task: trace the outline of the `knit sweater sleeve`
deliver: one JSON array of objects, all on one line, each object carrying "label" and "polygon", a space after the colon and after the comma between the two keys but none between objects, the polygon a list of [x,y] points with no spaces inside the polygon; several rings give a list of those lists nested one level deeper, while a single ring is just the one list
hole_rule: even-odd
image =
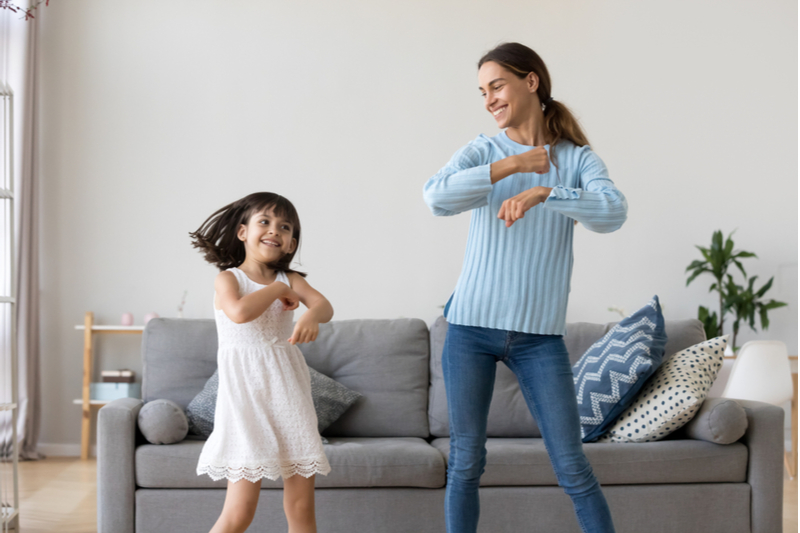
[{"label": "knit sweater sleeve", "polygon": [[580,222],[588,229],[600,233],[607,233],[615,231],[620,228],[627,218],[627,201],[622,192],[618,190],[608,176],[608,171],[602,160],[586,145],[579,149],[576,172],[578,173],[580,187],[574,188],[559,185],[553,188],[544,205],[546,209],[551,209]]},{"label": "knit sweater sleeve", "polygon": [[492,189],[490,174],[489,151],[488,143],[482,142],[479,138],[460,149],[442,169],[425,183],[423,190],[423,198],[435,216],[451,216],[469,210],[485,206],[488,202],[487,198]]}]

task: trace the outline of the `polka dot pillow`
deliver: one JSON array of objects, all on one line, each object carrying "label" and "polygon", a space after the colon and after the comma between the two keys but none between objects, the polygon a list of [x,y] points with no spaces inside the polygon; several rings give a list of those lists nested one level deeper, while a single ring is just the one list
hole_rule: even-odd
[{"label": "polka dot pillow", "polygon": [[612,424],[607,432],[599,438],[597,442],[649,442],[662,439],[683,426],[691,420],[704,401],[723,363],[724,352],[727,342],[727,335],[702,342],[673,355],[664,363],[643,386],[640,393],[621,416]]}]

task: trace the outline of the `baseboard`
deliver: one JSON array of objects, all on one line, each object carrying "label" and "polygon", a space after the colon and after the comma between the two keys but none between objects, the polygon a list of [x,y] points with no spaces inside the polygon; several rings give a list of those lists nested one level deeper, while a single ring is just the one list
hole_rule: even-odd
[{"label": "baseboard", "polygon": [[[58,444],[38,443],[38,451],[48,457],[79,457],[81,454],[81,444]],[[90,457],[96,457],[96,446],[92,445],[90,449]]]}]

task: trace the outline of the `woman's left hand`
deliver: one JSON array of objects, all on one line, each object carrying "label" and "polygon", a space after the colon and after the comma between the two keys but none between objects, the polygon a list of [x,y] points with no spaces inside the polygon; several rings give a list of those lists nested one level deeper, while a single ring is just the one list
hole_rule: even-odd
[{"label": "woman's left hand", "polygon": [[305,312],[296,323],[292,335],[288,340],[289,344],[305,343],[309,343],[316,340],[319,330],[319,323],[311,318],[307,318],[308,312]]},{"label": "woman's left hand", "polygon": [[511,227],[515,221],[524,217],[525,212],[537,205],[545,201],[553,188],[538,186],[527,190],[515,196],[504,201],[498,213],[497,218],[505,220],[506,227]]}]

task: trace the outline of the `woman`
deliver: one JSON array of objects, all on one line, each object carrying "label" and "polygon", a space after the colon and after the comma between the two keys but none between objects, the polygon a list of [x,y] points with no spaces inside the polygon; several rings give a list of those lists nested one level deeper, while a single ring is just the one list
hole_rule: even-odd
[{"label": "woman", "polygon": [[478,485],[485,466],[487,420],[498,360],[504,362],[516,375],[527,404],[540,429],[559,482],[571,498],[582,532],[614,532],[608,505],[582,449],[581,430],[570,362],[563,340],[573,258],[572,245],[574,225],[579,222],[592,231],[604,233],[618,229],[627,217],[627,202],[608,177],[606,166],[591,149],[577,121],[566,107],[552,98],[549,74],[541,58],[532,49],[517,43],[504,43],[485,55],[479,62],[478,80],[485,107],[504,131],[492,138],[481,135],[458,151],[447,165],[426,183],[423,197],[435,215],[446,216],[473,210],[462,273],[444,312],[449,324],[442,360],[450,424],[450,456],[448,465],[445,514],[448,533],[475,533],[479,516]]}]

